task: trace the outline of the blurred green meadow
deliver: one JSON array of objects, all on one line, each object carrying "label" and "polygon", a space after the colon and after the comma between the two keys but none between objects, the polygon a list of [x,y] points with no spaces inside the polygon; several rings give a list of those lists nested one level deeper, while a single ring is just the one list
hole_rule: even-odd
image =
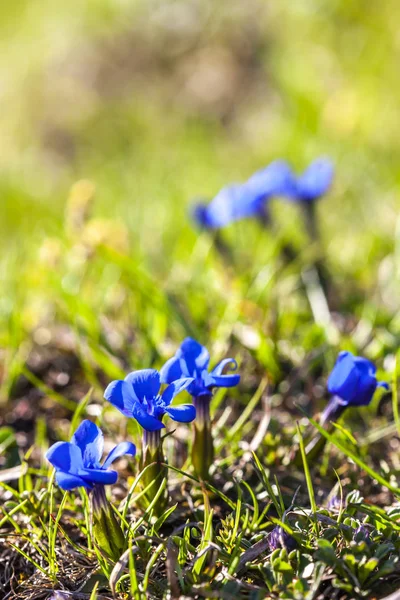
[{"label": "blurred green meadow", "polygon": [[[326,404],[325,381],[339,350],[348,349],[377,362],[380,377],[391,380],[400,338],[399,294],[400,226],[400,78],[400,4],[395,0],[214,1],[210,0],[98,0],[59,2],[18,0],[0,5],[0,314],[0,426],[13,428],[12,442],[0,436],[1,468],[15,468],[26,451],[43,478],[47,468],[42,454],[50,442],[68,437],[71,415],[80,401],[78,416],[100,417],[109,431],[138,433],[102,404],[102,391],[109,381],[133,369],[161,366],[188,334],[208,346],[214,359],[235,355],[243,378],[239,389],[220,392],[214,398],[224,483],[246,470],[242,462],[268,399],[274,417],[259,449],[263,465],[280,473],[291,463],[287,449],[295,435],[294,418],[308,425],[298,406],[314,416]],[[299,172],[319,155],[330,156],[335,166],[334,186],[317,207],[325,258],[338,293],[333,313],[326,318],[314,313],[300,276],[316,257],[295,204],[274,199],[275,236],[250,220],[231,225],[221,234],[233,250],[233,264],[227,266],[216,253],[211,236],[195,228],[189,212],[195,199],[211,199],[226,183],[241,182],[276,158],[286,158]],[[360,436],[355,452],[393,483],[399,468],[397,430],[390,399],[379,397],[361,415],[350,415],[345,425]],[[335,455],[334,465],[351,490],[363,484],[373,506],[387,506],[398,501],[356,471],[355,463]],[[325,480],[318,475],[317,500],[322,503],[337,481],[327,452],[321,460]],[[296,261],[282,265],[279,252],[289,240],[298,251]],[[305,480],[301,467],[284,490],[289,499]],[[41,482],[32,475],[29,486],[37,491]],[[336,432],[351,445],[350,433]]]},{"label": "blurred green meadow", "polygon": [[[64,238],[65,208],[70,188],[77,180],[88,179],[96,186],[94,217],[115,220],[127,229],[130,261],[144,269],[161,291],[166,285],[187,304],[189,294],[219,286],[209,260],[208,242],[198,236],[187,215],[193,198],[210,198],[227,182],[241,181],[274,158],[285,157],[301,170],[317,155],[330,155],[338,171],[334,188],[318,209],[329,261],[343,287],[358,281],[379,303],[378,273],[386,283],[387,271],[396,267],[381,262],[396,245],[399,128],[397,114],[400,89],[397,80],[399,49],[396,26],[399,7],[395,1],[377,2],[247,2],[96,2],[89,3],[19,2],[1,8],[0,90],[1,94],[0,141],[1,230],[3,290],[0,312],[3,325],[17,312],[19,320],[27,309],[27,329],[39,324],[43,315],[32,315],[31,292],[57,299],[53,283],[37,281],[37,251],[47,237]],[[268,262],[277,240],[265,239],[252,223],[243,223],[226,232],[247,262],[240,294],[263,293],[270,279]],[[285,238],[300,238],[297,208],[289,204],[275,207]],[[119,275],[108,265],[96,287],[112,285]],[[68,291],[68,273],[59,276],[59,286]],[[95,301],[80,288],[79,300]],[[388,293],[391,311],[397,304]],[[220,322],[221,315],[206,314]]]}]

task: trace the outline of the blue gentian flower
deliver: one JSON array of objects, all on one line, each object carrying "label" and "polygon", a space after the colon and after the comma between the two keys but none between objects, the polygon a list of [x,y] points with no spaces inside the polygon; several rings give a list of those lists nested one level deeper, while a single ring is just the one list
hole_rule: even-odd
[{"label": "blue gentian flower", "polygon": [[312,202],[325,194],[330,187],[333,179],[334,171],[332,162],[326,158],[318,158],[312,162],[306,170],[300,175],[294,178],[292,188],[288,186],[286,195],[290,198],[300,202]]},{"label": "blue gentian flower", "polygon": [[[333,428],[332,424],[338,420],[349,406],[364,406],[370,403],[377,388],[382,387],[389,390],[388,384],[384,382],[378,382],[376,378],[376,368],[374,364],[367,359],[355,356],[349,352],[341,352],[338,356],[336,363],[328,379],[327,386],[328,390],[332,396],[322,413],[320,417],[320,425],[329,430]],[[307,455],[312,458],[322,451],[327,440],[320,435],[310,441],[306,448]]]},{"label": "blue gentian flower", "polygon": [[240,375],[236,374],[223,374],[224,369],[228,364],[236,370],[237,364],[235,360],[231,358],[224,359],[213,369],[209,373],[208,369],[210,357],[208,350],[192,338],[186,338],[181,345],[174,356],[165,363],[160,372],[162,383],[171,383],[183,377],[193,378],[186,389],[193,397],[199,397],[203,395],[209,396],[215,387],[234,387],[240,382]]},{"label": "blue gentian flower", "polygon": [[100,464],[104,446],[104,439],[101,431],[91,420],[84,420],[74,434],[70,442],[57,442],[46,452],[46,459],[56,468],[56,480],[61,489],[70,490],[79,487],[91,489],[98,484],[102,485],[113,484],[117,481],[118,475],[116,471],[109,469],[110,465],[118,458],[124,455],[136,456],[136,448],[134,444],[129,442],[121,442],[109,453],[103,464]]},{"label": "blue gentian flower", "polygon": [[192,395],[196,411],[196,419],[193,430],[194,435],[191,453],[192,464],[197,475],[203,480],[207,480],[214,457],[213,437],[211,431],[210,404],[213,388],[218,387],[234,387],[240,382],[240,376],[236,374],[223,374],[224,368],[229,365],[236,369],[237,367],[236,361],[230,358],[221,361],[210,373],[208,369],[210,357],[207,349],[192,338],[186,338],[176,353],[163,367],[160,372],[162,382],[170,383],[185,377],[191,378],[187,391]]},{"label": "blue gentian flower", "polygon": [[330,393],[334,396],[338,397],[341,404],[345,406],[357,406],[368,405],[371,401],[377,387],[389,388],[388,384],[383,382],[378,382],[376,378],[376,367],[372,362],[365,358],[354,356],[349,352],[341,352],[338,357],[334,368],[329,377],[327,386]]},{"label": "blue gentian flower", "polygon": [[121,412],[127,417],[136,419],[143,428],[148,431],[157,431],[165,427],[162,422],[163,415],[168,414],[173,420],[184,423],[194,421],[196,414],[195,406],[185,404],[177,406],[169,406],[178,393],[188,388],[193,380],[189,377],[178,378],[160,394],[160,375],[156,369],[145,369],[132,372],[123,380],[118,380],[111,382],[105,391],[104,397]]},{"label": "blue gentian flower", "polygon": [[296,540],[284,529],[280,526],[276,526],[271,532],[268,537],[268,544],[271,551],[281,548],[285,548],[289,552],[295,549],[297,545]]},{"label": "blue gentian flower", "polygon": [[252,176],[243,184],[234,184],[224,187],[209,204],[198,203],[193,210],[193,217],[199,226],[206,229],[217,229],[239,220],[250,217],[262,217],[266,211],[265,201],[272,196],[294,193],[294,179],[288,164],[283,161],[275,161]]}]

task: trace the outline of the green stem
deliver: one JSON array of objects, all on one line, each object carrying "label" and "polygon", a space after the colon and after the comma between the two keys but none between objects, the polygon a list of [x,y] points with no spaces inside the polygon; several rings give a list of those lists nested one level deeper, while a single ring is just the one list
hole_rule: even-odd
[{"label": "green stem", "polygon": [[227,267],[234,267],[234,256],[231,247],[226,243],[222,237],[221,233],[218,230],[213,233],[213,243],[216,250],[222,259],[222,260]]},{"label": "green stem", "polygon": [[[346,408],[346,407],[338,396],[333,396],[322,413],[320,419],[320,425],[329,432],[333,432],[334,428],[332,423],[339,420]],[[325,437],[318,433],[307,445],[305,450],[308,460],[314,460],[322,453],[327,441]]]},{"label": "green stem", "polygon": [[[142,477],[140,486],[142,490],[148,488],[139,501],[141,508],[145,510],[153,500],[161,485],[163,479],[168,477],[168,468],[164,466],[165,460],[162,447],[161,430],[153,431],[143,430],[142,452],[140,462],[140,469],[142,470],[149,465],[151,465],[146,471]],[[154,516],[158,517],[163,513],[167,506],[168,502],[168,492],[166,487],[165,493],[161,494],[154,506],[153,505]]]},{"label": "green stem", "polygon": [[214,447],[211,429],[210,408],[211,394],[195,397],[193,399],[196,410],[196,418],[193,424],[193,440],[191,458],[196,475],[201,479],[205,480],[209,480],[209,471],[214,459]]},{"label": "green stem", "polygon": [[113,560],[117,562],[121,555],[124,549],[125,543],[124,535],[116,517],[114,510],[106,498],[104,485],[96,484],[91,493],[92,514],[93,524],[93,533],[95,540],[101,551],[105,553]]},{"label": "green stem", "polygon": [[305,226],[311,241],[315,243],[318,249],[318,255],[314,262],[314,266],[317,272],[321,287],[326,297],[329,308],[332,309],[332,302],[336,296],[336,290],[334,289],[331,276],[327,266],[318,225],[317,214],[317,201],[305,201],[300,204],[303,211]]}]

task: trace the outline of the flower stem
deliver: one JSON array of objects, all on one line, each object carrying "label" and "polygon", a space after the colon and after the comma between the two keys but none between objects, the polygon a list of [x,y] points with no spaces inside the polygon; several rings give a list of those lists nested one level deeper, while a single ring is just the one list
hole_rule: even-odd
[{"label": "flower stem", "polygon": [[124,549],[125,539],[120,525],[117,520],[114,510],[106,498],[105,489],[103,485],[97,484],[93,488],[91,495],[93,533],[95,540],[101,551],[107,554],[110,558],[116,562],[120,557]]},{"label": "flower stem", "polygon": [[312,241],[319,242],[320,240],[319,230],[317,222],[316,207],[316,201],[314,200],[300,202],[304,215],[305,226],[308,234]]},{"label": "flower stem", "polygon": [[318,255],[314,261],[314,266],[318,275],[319,281],[326,298],[328,305],[331,311],[333,307],[333,302],[337,295],[332,282],[332,278],[327,266],[322,245],[321,236],[319,231],[316,207],[317,201],[305,201],[301,203],[301,206],[303,211],[306,230],[312,242],[316,244]]},{"label": "flower stem", "polygon": [[[341,416],[346,408],[346,407],[338,396],[333,396],[322,413],[320,419],[320,425],[324,427],[329,433],[334,429],[332,422],[336,422]],[[320,434],[317,434],[308,444],[306,448],[307,459],[312,459],[321,453],[325,446],[326,442],[326,438]]]},{"label": "flower stem", "polygon": [[[140,469],[142,470],[149,466],[149,467],[144,473],[141,479],[141,490],[148,488],[139,501],[141,508],[146,510],[155,497],[160,488],[163,480],[168,478],[168,468],[162,465],[165,461],[162,447],[161,430],[151,431],[143,430],[142,452],[140,462]],[[164,511],[168,503],[168,489],[166,488],[157,499],[153,507],[154,516],[159,517]]]},{"label": "flower stem", "polygon": [[193,398],[196,409],[196,419],[193,423],[193,440],[191,458],[196,475],[201,479],[206,480],[209,478],[209,470],[214,460],[214,448],[211,427],[210,408],[211,394],[195,397]]},{"label": "flower stem", "polygon": [[235,263],[234,256],[232,249],[224,240],[220,232],[221,231],[215,231],[212,236],[214,248],[215,248],[222,261],[227,268],[233,268]]},{"label": "flower stem", "polygon": [[337,421],[342,415],[346,407],[342,400],[337,396],[333,396],[328,403],[321,415],[320,422],[321,426],[323,426],[327,429],[332,429],[331,423]]}]

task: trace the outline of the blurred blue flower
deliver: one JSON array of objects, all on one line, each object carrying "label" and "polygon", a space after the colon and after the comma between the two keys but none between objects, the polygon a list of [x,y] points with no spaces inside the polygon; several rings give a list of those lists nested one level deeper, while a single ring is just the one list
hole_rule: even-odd
[{"label": "blurred blue flower", "polygon": [[165,427],[162,422],[163,415],[167,414],[174,420],[180,422],[192,422],[196,416],[195,406],[186,404],[175,406],[169,406],[178,393],[188,388],[193,381],[191,377],[178,378],[160,394],[161,381],[159,372],[151,368],[132,372],[123,380],[116,380],[110,383],[103,396],[127,417],[136,419],[143,428],[148,431],[156,431]]},{"label": "blurred blue flower", "polygon": [[195,221],[201,228],[208,229],[217,229],[244,218],[255,216],[259,213],[261,207],[254,197],[250,188],[243,184],[232,184],[221,189],[221,190],[209,204],[200,203],[194,206],[192,215]]},{"label": "blurred blue flower", "polygon": [[287,194],[291,195],[295,193],[294,187],[295,183],[290,168],[285,161],[275,161],[252,176],[243,184],[234,184],[224,187],[209,204],[198,203],[193,210],[193,217],[199,226],[206,229],[217,229],[247,217],[260,217],[266,212],[265,201],[272,196]]},{"label": "blurred blue flower", "polygon": [[377,387],[382,387],[389,389],[388,383],[378,382],[376,378],[376,366],[370,361],[361,357],[354,356],[349,352],[341,352],[338,357],[335,366],[330,375],[327,384],[328,390],[332,395],[337,397],[342,406],[357,406],[368,405],[371,401]]},{"label": "blurred blue flower", "polygon": [[329,159],[321,157],[313,161],[305,171],[300,175],[293,178],[293,184],[292,188],[288,187],[286,195],[290,198],[302,202],[312,202],[325,194],[331,186],[334,174],[333,164]]},{"label": "blurred blue flower", "polygon": [[135,444],[128,442],[121,442],[110,452],[102,465],[100,463],[103,454],[104,440],[101,430],[91,420],[84,420],[74,434],[70,442],[58,442],[49,448],[46,454],[46,459],[56,468],[56,480],[59,486],[66,490],[71,490],[77,487],[83,487],[91,489],[97,484],[103,485],[116,483],[118,476],[117,472],[108,468],[117,458],[125,455],[135,456],[136,452]]},{"label": "blurred blue flower", "polygon": [[289,552],[295,549],[297,545],[296,540],[280,526],[276,526],[271,532],[268,537],[268,544],[271,551],[273,551],[279,548],[285,548]]},{"label": "blurred blue flower", "polygon": [[328,501],[328,509],[332,511],[340,511],[345,505],[345,501],[342,500],[339,496],[335,494],[335,495],[331,496]]},{"label": "blurred blue flower", "polygon": [[254,173],[247,181],[245,185],[250,189],[257,202],[262,202],[273,196],[281,196],[294,194],[296,190],[296,179],[288,163],[283,160],[275,160],[266,167]]},{"label": "blurred blue flower", "polygon": [[198,397],[204,395],[210,395],[214,387],[234,387],[240,382],[240,375],[236,374],[223,374],[223,370],[227,365],[231,365],[236,370],[237,364],[235,360],[231,358],[222,360],[214,369],[209,372],[208,368],[210,357],[207,349],[192,338],[186,338],[182,343],[175,355],[165,363],[160,372],[162,383],[170,383],[179,381],[181,377],[187,377],[192,378],[187,388],[188,392],[194,397]]},{"label": "blurred blue flower", "polygon": [[354,541],[359,542],[366,542],[368,545],[371,544],[371,533],[364,524],[360,524],[354,531],[353,536]]}]

